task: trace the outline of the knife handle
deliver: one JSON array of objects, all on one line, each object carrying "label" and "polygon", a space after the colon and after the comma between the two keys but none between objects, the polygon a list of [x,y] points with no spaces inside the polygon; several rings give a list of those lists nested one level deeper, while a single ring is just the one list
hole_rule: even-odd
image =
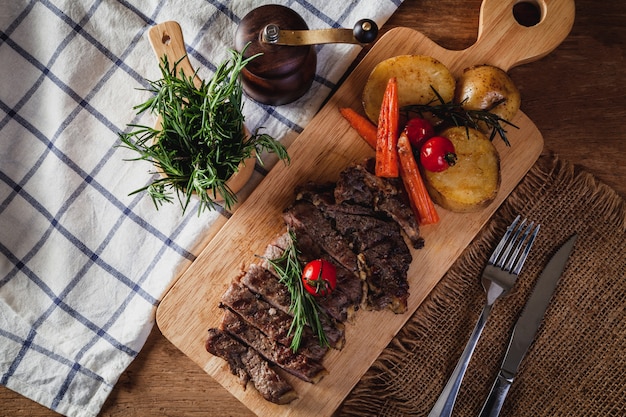
[{"label": "knife handle", "polygon": [[482,408],[479,417],[497,417],[499,414],[511,385],[513,381],[513,377],[508,377],[504,375],[503,371],[500,371]]}]

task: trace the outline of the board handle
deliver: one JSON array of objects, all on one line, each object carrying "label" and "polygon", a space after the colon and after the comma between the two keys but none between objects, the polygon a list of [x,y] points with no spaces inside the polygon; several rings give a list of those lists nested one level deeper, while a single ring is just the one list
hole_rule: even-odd
[{"label": "board handle", "polygon": [[480,12],[477,42],[464,52],[476,57],[475,62],[494,65],[499,67],[506,71],[516,66],[537,60],[545,56],[555,49],[568,35],[574,23],[575,9],[574,0],[523,0],[523,2],[537,8],[540,14],[539,22],[532,26],[525,26],[516,20],[513,9],[521,0],[483,0]]},{"label": "board handle", "polygon": [[[160,65],[165,54],[168,59],[168,63],[171,69],[174,63],[178,62],[178,75],[181,69],[187,77],[194,77],[195,72],[187,56],[183,34],[180,25],[174,21],[168,21],[152,26],[148,32],[149,41],[153,49]],[[201,82],[196,75],[194,81],[197,83]]]}]

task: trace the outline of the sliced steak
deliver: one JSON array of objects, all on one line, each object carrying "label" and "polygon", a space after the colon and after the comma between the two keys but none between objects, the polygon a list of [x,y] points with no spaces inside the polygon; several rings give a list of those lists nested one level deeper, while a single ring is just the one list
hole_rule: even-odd
[{"label": "sliced steak", "polygon": [[[289,347],[293,339],[290,329],[293,318],[281,309],[270,304],[259,295],[254,293],[239,282],[233,282],[222,296],[222,304],[239,314],[252,325],[256,327],[269,337],[283,345]],[[326,353],[327,347],[322,347],[310,327],[305,327],[301,342],[301,349],[307,354],[311,353],[317,359],[322,352]],[[334,348],[341,349],[345,341],[344,329],[323,322],[323,327],[330,345]]]},{"label": "sliced steak", "polygon": [[306,233],[314,240],[339,264],[343,266],[349,271],[358,274],[359,269],[356,255],[351,249],[345,240],[333,227],[329,220],[325,218],[315,205],[305,200],[298,200],[284,211],[283,216],[285,221],[289,228],[297,234],[302,232]]},{"label": "sliced steak", "polygon": [[[380,181],[376,178],[370,181],[382,188],[366,187],[364,192],[368,197],[357,196],[349,202],[337,203],[332,193],[325,189],[319,193],[315,186],[307,185],[298,190],[299,203],[303,205],[308,203],[309,211],[316,207],[323,217],[347,244],[350,249],[356,254],[361,274],[367,283],[366,308],[378,310],[388,308],[397,313],[406,312],[408,295],[408,283],[406,279],[406,273],[412,258],[408,247],[402,235],[400,226],[392,217],[375,209],[374,202],[381,199],[375,195],[377,191],[382,195],[391,195],[398,192],[386,182]],[[359,184],[363,183],[370,174],[363,169],[353,167],[348,169],[355,174],[345,176],[351,180],[355,178],[360,179]]]},{"label": "sliced steak", "polygon": [[347,203],[370,207],[379,212],[384,213],[398,223],[416,250],[424,246],[424,241],[420,235],[418,223],[403,185],[400,179],[393,179],[377,177],[373,172],[374,166],[373,160],[369,159],[365,163],[352,165],[341,172],[334,192],[334,196],[337,204]]},{"label": "sliced steak", "polygon": [[[240,282],[256,295],[259,296],[273,307],[278,309],[292,317],[292,312],[290,311],[291,297],[289,291],[285,285],[281,283],[279,278],[267,269],[253,263],[244,275],[240,277]],[[336,349],[341,349],[345,342],[344,328],[342,324],[333,320],[333,319],[324,308],[319,318],[327,338],[331,346]],[[310,332],[311,336],[314,333]]]},{"label": "sliced steak", "polygon": [[352,209],[342,204],[325,207],[324,211],[326,215],[333,219],[338,230],[362,256],[361,267],[366,270],[366,280],[368,288],[366,307],[377,310],[389,308],[396,313],[406,312],[409,285],[405,276],[412,258],[408,247],[401,234],[400,228],[396,222],[375,217],[373,210],[369,215],[353,214]]},{"label": "sliced steak", "polygon": [[266,268],[256,264],[251,264],[246,272],[240,278],[240,282],[253,292],[260,295],[269,303],[273,306],[280,309],[285,313],[289,313],[289,309],[291,301],[290,293],[286,285],[282,284],[276,276]]},{"label": "sliced steak", "polygon": [[278,404],[286,404],[296,399],[297,395],[290,384],[270,367],[269,363],[254,350],[249,348],[225,332],[218,329],[209,329],[209,336],[206,342],[206,348],[208,352],[225,360],[228,364],[232,373],[238,377],[244,389],[250,379],[259,393],[268,401]]},{"label": "sliced steak", "polygon": [[[297,248],[300,253],[300,260],[303,265],[315,259],[324,259],[334,264],[337,269],[337,273],[338,287],[328,296],[317,298],[318,303],[323,310],[331,317],[338,322],[346,322],[351,316],[361,301],[362,293],[361,284],[357,278],[340,265],[339,265],[316,245],[315,249],[311,250],[312,244],[307,234],[298,234],[296,237]],[[264,259],[276,259],[280,258],[287,247],[292,243],[292,239],[289,233],[285,233],[273,241],[267,248],[264,255]],[[349,291],[354,292],[354,280],[358,288],[356,296]],[[272,269],[267,261],[261,265],[267,269]]]},{"label": "sliced steak", "polygon": [[321,248],[321,246],[303,230],[299,230],[296,234],[297,245],[303,262],[309,262],[315,259],[324,259],[334,264],[336,268],[337,276],[337,288],[331,295],[339,293],[346,298],[349,304],[346,312],[349,319],[356,309],[357,311],[364,298],[365,282],[356,274],[348,270],[337,262]]},{"label": "sliced steak", "polygon": [[228,309],[225,309],[222,321],[220,325],[220,330],[226,331],[233,337],[241,341],[248,346],[254,349],[262,356],[269,361],[275,364],[284,370],[304,381],[314,383],[319,381],[327,372],[324,367],[320,363],[301,353],[294,353],[290,348],[280,345],[268,337],[255,327],[251,325],[235,313]]},{"label": "sliced steak", "polygon": [[257,327],[269,337],[286,346],[290,345],[292,339],[289,335],[289,330],[291,323],[291,317],[280,310],[272,306],[250,291],[244,286],[238,282],[232,282],[228,289],[222,296],[221,300],[223,304],[236,312],[253,325]]}]

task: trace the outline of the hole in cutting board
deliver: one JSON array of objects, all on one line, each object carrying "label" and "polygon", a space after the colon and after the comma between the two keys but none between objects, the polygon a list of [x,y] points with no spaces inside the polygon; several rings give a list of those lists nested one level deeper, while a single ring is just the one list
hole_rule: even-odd
[{"label": "hole in cutting board", "polygon": [[165,33],[162,38],[162,44],[167,45],[169,45],[171,41],[171,39],[169,35]]},{"label": "hole in cutting board", "polygon": [[542,17],[542,13],[540,5],[538,3],[531,1],[524,1],[516,3],[513,7],[513,15],[516,21],[521,25],[527,27],[531,27],[537,25],[541,21]]}]

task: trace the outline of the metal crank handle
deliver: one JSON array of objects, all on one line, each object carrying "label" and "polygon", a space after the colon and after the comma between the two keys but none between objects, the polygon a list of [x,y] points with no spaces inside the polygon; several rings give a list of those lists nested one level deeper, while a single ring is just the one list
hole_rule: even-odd
[{"label": "metal crank handle", "polygon": [[280,29],[278,25],[274,24],[269,24],[262,30],[261,39],[263,43],[279,45],[296,46],[337,43],[360,44],[367,44],[373,42],[376,38],[378,34],[378,26],[373,20],[367,19],[362,19],[357,22],[353,29],[345,29],[341,28],[337,29],[299,30],[290,30]]},{"label": "metal crank handle", "polygon": [[513,381],[513,377],[507,377],[502,373],[505,371],[500,371],[485,402],[481,411],[479,417],[498,417],[510,387],[511,387]]}]

